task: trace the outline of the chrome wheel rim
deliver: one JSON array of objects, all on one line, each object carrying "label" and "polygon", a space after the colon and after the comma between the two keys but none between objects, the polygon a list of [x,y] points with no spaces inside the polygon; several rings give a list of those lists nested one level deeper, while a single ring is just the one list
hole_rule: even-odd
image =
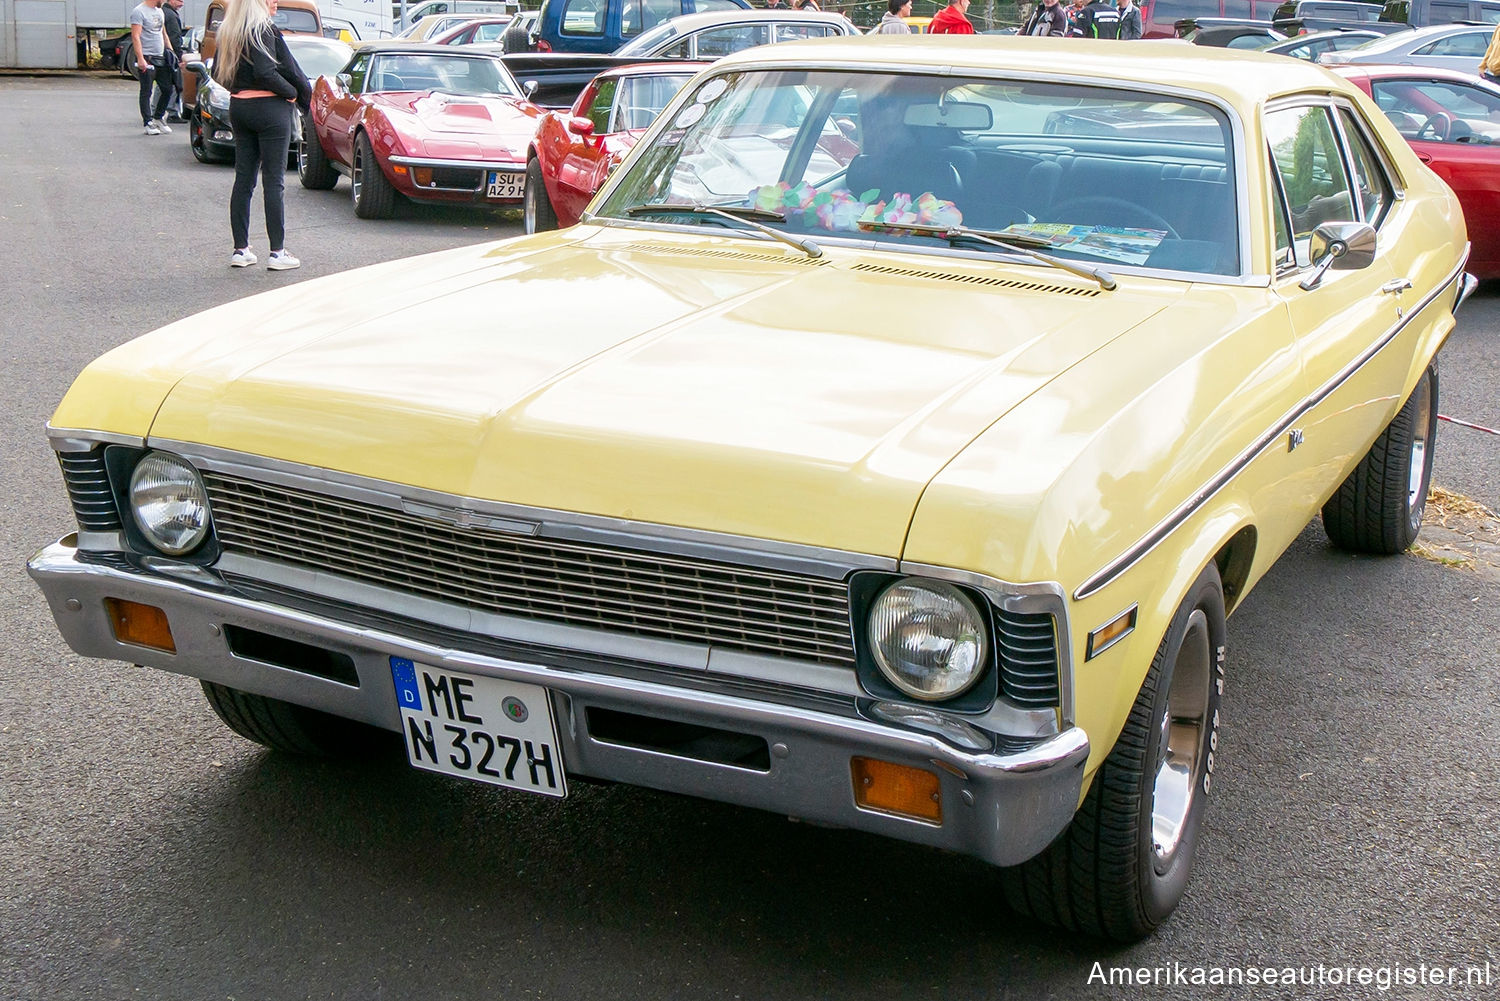
[{"label": "chrome wheel rim", "polygon": [[1431,424],[1432,397],[1430,380],[1425,374],[1417,387],[1414,397],[1412,439],[1409,462],[1407,506],[1415,522],[1420,520],[1420,516],[1427,455],[1430,446],[1429,435]]},{"label": "chrome wheel rim", "polygon": [[305,119],[300,121],[299,136],[299,143],[297,153],[297,161],[299,173],[305,174],[307,169],[307,152],[308,132]]},{"label": "chrome wheel rim", "polygon": [[1181,844],[1198,790],[1207,754],[1204,744],[1210,695],[1212,656],[1208,619],[1202,609],[1195,609],[1189,619],[1183,639],[1177,651],[1165,707],[1159,720],[1158,751],[1152,794],[1152,847],[1159,869],[1170,863]]},{"label": "chrome wheel rim", "polygon": [[534,234],[536,230],[537,212],[536,193],[533,185],[528,185],[524,188],[523,205],[523,229],[526,234]]},{"label": "chrome wheel rim", "polygon": [[363,158],[357,147],[352,158],[353,162],[351,168],[351,188],[352,198],[357,205],[362,188]]}]

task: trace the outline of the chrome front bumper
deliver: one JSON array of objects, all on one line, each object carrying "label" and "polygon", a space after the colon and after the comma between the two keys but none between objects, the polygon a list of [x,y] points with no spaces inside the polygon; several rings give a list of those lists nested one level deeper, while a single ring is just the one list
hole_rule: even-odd
[{"label": "chrome front bumper", "polygon": [[[66,642],[80,654],[147,665],[310,707],[398,732],[401,723],[388,659],[393,656],[471,674],[488,675],[544,686],[551,692],[563,761],[568,774],[616,781],[734,803],[962,852],[1002,866],[1020,863],[1046,847],[1071,819],[1080,797],[1089,745],[1083,730],[1072,727],[1052,736],[1025,740],[989,735],[962,725],[957,740],[907,726],[875,704],[843,699],[768,701],[766,687],[723,685],[682,672],[613,670],[608,662],[580,660],[564,652],[524,658],[449,645],[455,637],[337,614],[331,607],[301,606],[266,592],[230,587],[203,570],[142,567],[122,559],[80,554],[72,535],[38,552],[27,569],[42,589]],[[723,763],[599,739],[588,730],[590,708],[704,726],[764,740],[770,751],[765,768]],[[850,761],[856,755],[925,768],[940,777],[943,823],[933,824],[861,808],[854,801]],[[235,654],[225,638],[229,629],[247,630],[348,656],[357,674],[357,685]],[[103,600],[110,597],[154,605],[165,611],[178,650],[173,654],[117,641]],[[975,747],[977,733],[989,747]]]}]

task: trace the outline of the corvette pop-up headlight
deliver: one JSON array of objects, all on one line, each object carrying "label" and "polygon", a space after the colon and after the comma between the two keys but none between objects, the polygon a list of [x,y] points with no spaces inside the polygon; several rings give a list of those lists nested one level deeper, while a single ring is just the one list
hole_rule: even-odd
[{"label": "corvette pop-up headlight", "polygon": [[907,577],[888,586],[870,605],[867,626],[872,656],[882,675],[901,692],[926,702],[953,698],[973,686],[983,673],[987,660],[986,619],[975,605],[960,589],[940,581]]},{"label": "corvette pop-up headlight", "polygon": [[154,450],[137,463],[130,477],[129,504],[134,521],[147,541],[162,552],[174,556],[185,555],[201,545],[209,534],[210,518],[206,491],[196,471],[184,461],[167,453]]}]

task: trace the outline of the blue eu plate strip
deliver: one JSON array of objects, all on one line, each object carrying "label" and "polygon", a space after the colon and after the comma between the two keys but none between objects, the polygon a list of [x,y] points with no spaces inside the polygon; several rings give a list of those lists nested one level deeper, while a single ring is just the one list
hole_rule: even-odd
[{"label": "blue eu plate strip", "polygon": [[399,705],[403,708],[421,711],[422,704],[413,662],[406,658],[390,657],[390,663]]}]

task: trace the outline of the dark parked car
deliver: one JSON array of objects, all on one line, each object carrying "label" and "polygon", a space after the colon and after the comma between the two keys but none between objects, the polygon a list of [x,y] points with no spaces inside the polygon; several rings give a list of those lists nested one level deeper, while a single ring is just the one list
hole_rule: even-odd
[{"label": "dark parked car", "polygon": [[710,11],[724,11],[750,7],[748,0],[666,0],[665,4],[648,4],[638,0],[543,0],[537,24],[530,37],[532,51],[611,53],[636,36],[660,23],[680,15]]}]

